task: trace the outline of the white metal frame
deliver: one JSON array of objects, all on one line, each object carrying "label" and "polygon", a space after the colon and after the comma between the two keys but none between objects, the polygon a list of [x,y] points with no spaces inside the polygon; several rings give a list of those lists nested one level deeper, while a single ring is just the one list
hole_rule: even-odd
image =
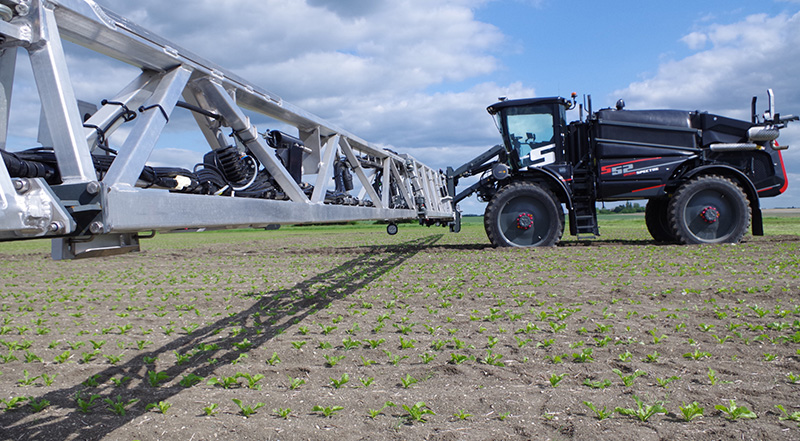
[{"label": "white metal frame", "polygon": [[[140,27],[89,0],[0,0],[0,4],[14,11],[11,21],[0,21],[0,147],[5,150],[17,47],[27,49],[63,183],[52,187],[41,179],[13,178],[0,160],[0,239],[8,240],[54,236],[53,258],[68,258],[113,253],[139,248],[137,232],[189,228],[229,228],[283,224],[419,218],[422,222],[446,224],[454,215],[443,175],[407,155],[399,155],[371,144],[311,114]],[[136,187],[137,180],[179,100],[221,116],[215,119],[195,112],[194,117],[212,150],[227,145],[222,129],[231,130],[277,182],[290,201],[186,194]],[[96,112],[84,125],[71,84],[61,38],[142,69],[140,74]],[[306,148],[303,158],[304,180],[315,186],[308,198],[245,114],[244,109],[270,117],[295,127]],[[90,156],[98,144],[98,132],[88,126],[104,127],[117,119],[105,134],[110,135],[125,122],[117,117],[122,107],[114,103],[123,103],[129,109],[140,109],[131,129],[109,171],[99,180]],[[343,156],[362,188],[359,197],[369,199],[374,206],[341,206],[324,204],[326,190],[331,188],[333,161]],[[372,187],[378,169],[362,167],[361,157],[380,164],[382,195]],[[394,200],[404,200],[406,208],[391,208]]]}]

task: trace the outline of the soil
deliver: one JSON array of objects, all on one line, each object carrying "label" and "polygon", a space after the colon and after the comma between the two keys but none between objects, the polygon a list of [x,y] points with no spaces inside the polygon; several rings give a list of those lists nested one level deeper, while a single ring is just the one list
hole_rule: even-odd
[{"label": "soil", "polygon": [[[660,246],[643,239],[565,243],[555,248],[527,250],[489,248],[481,234],[451,235],[435,230],[406,227],[390,238],[380,229],[331,231],[297,236],[268,232],[241,243],[211,243],[188,248],[147,246],[143,252],[101,259],[54,262],[46,254],[0,254],[0,373],[0,439],[19,440],[192,440],[400,440],[773,439],[800,439],[799,423],[780,419],[779,404],[791,414],[800,410],[800,393],[792,375],[800,375],[800,312],[798,270],[800,242],[796,236],[768,236],[733,246]],[[637,407],[634,396],[651,405],[663,400],[666,413],[657,413],[645,421],[612,410]],[[730,420],[714,406],[729,406],[732,400],[758,416]],[[705,415],[686,423],[679,407],[697,401]],[[127,404],[124,415],[115,414],[106,401],[118,398]],[[100,396],[82,413],[75,397]],[[614,415],[601,421],[584,401]],[[258,409],[246,418],[233,399]],[[191,374],[203,379],[189,388],[179,383]],[[232,376],[238,384],[228,388],[209,380],[224,381]],[[646,373],[625,386],[621,377],[633,377],[637,370]],[[12,397],[29,397],[14,409]],[[149,404],[172,405],[163,413]],[[412,415],[415,406],[433,413]],[[50,403],[39,412],[30,404]],[[280,409],[291,409],[287,419],[280,416]],[[203,409],[218,404],[210,416]]]}]

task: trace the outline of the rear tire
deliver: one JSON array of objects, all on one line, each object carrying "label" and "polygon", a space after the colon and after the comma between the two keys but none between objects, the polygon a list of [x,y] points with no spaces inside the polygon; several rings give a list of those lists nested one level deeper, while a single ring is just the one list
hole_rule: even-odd
[{"label": "rear tire", "polygon": [[500,247],[539,247],[556,245],[561,238],[564,227],[564,215],[560,204],[551,191],[539,185],[528,182],[517,182],[506,186],[497,192],[487,205],[484,220],[487,235],[493,245]]},{"label": "rear tire", "polygon": [[665,198],[649,199],[645,209],[645,220],[647,228],[654,240],[658,242],[672,243],[676,242],[676,238],[672,231],[668,216],[669,199]]},{"label": "rear tire", "polygon": [[671,228],[679,243],[690,244],[738,243],[746,233],[750,222],[751,209],[746,196],[740,187],[730,179],[719,176],[710,175],[696,178],[684,183],[675,194],[669,204],[669,216]]}]

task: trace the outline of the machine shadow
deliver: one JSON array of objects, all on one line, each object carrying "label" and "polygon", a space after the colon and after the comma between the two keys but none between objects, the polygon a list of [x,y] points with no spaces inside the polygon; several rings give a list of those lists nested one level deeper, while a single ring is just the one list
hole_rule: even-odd
[{"label": "machine shadow", "polygon": [[[13,439],[19,441],[36,441],[44,439],[73,439],[90,440],[102,438],[147,412],[145,405],[150,402],[165,401],[186,389],[176,383],[179,377],[193,374],[203,378],[212,377],[221,366],[234,364],[241,356],[266,344],[274,337],[331,303],[358,291],[422,251],[436,244],[444,235],[438,234],[396,245],[364,250],[352,259],[328,271],[298,283],[289,288],[265,292],[251,292],[245,296],[258,300],[245,310],[221,319],[210,325],[196,329],[154,350],[140,354],[123,364],[112,366],[94,375],[103,380],[102,384],[92,388],[79,384],[47,393],[35,398],[49,400],[53,408],[73,409],[67,416],[35,417],[23,410],[7,411],[0,414],[0,439]],[[169,379],[171,386],[151,387],[148,382],[150,373],[156,369],[145,362],[145,357],[158,357],[171,353],[188,354],[196,351],[195,355],[183,364],[176,364],[163,371]],[[141,400],[129,408],[124,416],[112,415],[102,403],[105,398],[112,399],[121,394],[124,400],[136,398]],[[91,418],[78,412],[75,396],[82,393],[86,400],[93,394],[100,395],[91,411]],[[123,375],[139,381],[130,381],[123,386],[113,387],[108,380],[115,375]],[[241,330],[237,336],[222,336],[220,330],[233,325]],[[216,364],[207,363],[208,359],[216,359]],[[206,349],[197,352],[198,347]]]}]

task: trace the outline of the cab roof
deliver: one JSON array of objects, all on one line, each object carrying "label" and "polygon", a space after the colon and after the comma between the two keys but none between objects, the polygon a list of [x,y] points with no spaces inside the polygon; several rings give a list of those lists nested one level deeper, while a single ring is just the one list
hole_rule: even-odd
[{"label": "cab roof", "polygon": [[487,110],[490,114],[495,114],[504,108],[541,104],[558,104],[566,106],[569,106],[569,101],[562,97],[542,97],[540,98],[531,98],[508,100],[500,101],[488,107]]}]

